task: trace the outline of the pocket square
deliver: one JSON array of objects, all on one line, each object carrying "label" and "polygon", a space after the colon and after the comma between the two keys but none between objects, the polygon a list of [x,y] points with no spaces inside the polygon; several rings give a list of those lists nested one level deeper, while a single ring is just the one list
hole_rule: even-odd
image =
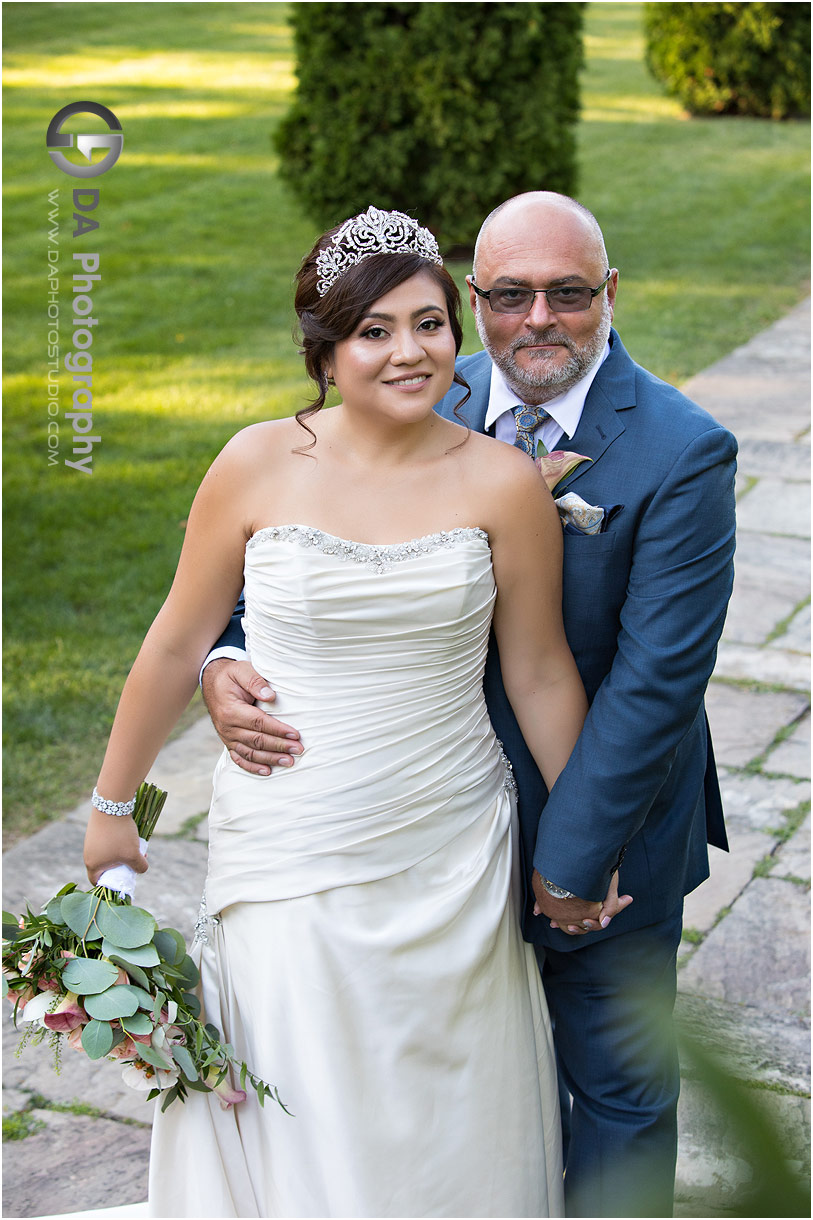
[{"label": "pocket square", "polygon": [[589,535],[596,535],[605,532],[609,523],[615,515],[622,510],[623,505],[595,506],[589,504],[575,493],[569,492],[554,500],[565,532]]}]

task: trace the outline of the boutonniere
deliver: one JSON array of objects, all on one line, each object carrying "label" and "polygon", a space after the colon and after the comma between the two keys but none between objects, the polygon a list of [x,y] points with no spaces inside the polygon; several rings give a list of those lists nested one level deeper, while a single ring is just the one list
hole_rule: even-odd
[{"label": "boutonniere", "polygon": [[535,462],[549,490],[553,494],[558,484],[582,462],[593,462],[591,458],[569,451],[556,450],[552,452],[541,452],[543,447],[540,441],[537,450],[537,455]]},{"label": "boutonniere", "polygon": [[591,458],[569,451],[541,452],[545,448],[540,444],[537,450],[536,465],[553,496],[562,524],[564,532],[591,535],[603,533],[614,516],[623,509],[623,505],[594,506],[589,504],[579,496],[571,491],[557,498],[555,489],[582,462],[592,462]]}]

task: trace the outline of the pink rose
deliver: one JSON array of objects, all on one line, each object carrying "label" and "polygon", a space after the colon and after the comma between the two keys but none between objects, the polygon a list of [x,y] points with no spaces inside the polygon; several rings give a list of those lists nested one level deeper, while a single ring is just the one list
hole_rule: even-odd
[{"label": "pink rose", "polygon": [[36,992],[32,987],[28,986],[18,991],[10,990],[7,994],[6,998],[13,1004],[18,1004],[20,1011],[24,1008],[26,1003],[33,998]]},{"label": "pink rose", "polygon": [[[138,1046],[131,1036],[126,1036],[123,1042],[118,1044],[108,1053],[107,1058],[114,1060],[128,1061],[136,1058],[139,1055]],[[149,1037],[145,1040],[149,1043]]]},{"label": "pink rose", "polygon": [[87,1054],[81,1040],[83,1026],[77,1026],[68,1034],[67,1039],[68,1045],[73,1049],[83,1054]]},{"label": "pink rose", "polygon": [[74,993],[67,992],[62,1001],[53,1012],[46,1012],[42,1018],[47,1028],[64,1033],[69,1032],[87,1023],[89,1019]]}]

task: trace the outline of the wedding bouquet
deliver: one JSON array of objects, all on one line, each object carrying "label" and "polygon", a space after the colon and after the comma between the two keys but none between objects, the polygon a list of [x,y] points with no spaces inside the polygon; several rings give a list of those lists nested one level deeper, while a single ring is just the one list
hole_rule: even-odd
[{"label": "wedding bouquet", "polygon": [[[19,1047],[49,1039],[58,1071],[63,1040],[92,1059],[106,1058],[124,1062],[123,1081],[134,1088],[147,1091],[148,1100],[164,1092],[162,1110],[177,1098],[183,1102],[189,1090],[215,1091],[225,1109],[246,1099],[246,1082],[255,1089],[260,1105],[270,1096],[287,1112],[276,1089],[253,1074],[244,1062],[238,1062],[233,1046],[222,1042],[216,1027],[201,1020],[201,1005],[194,991],[200,975],[177,929],[159,928],[151,913],[132,904],[134,871],[122,865],[103,874],[92,891],[80,891],[74,883],[66,884],[36,916],[28,907],[23,917],[2,912],[2,953],[3,993],[14,1005],[13,1020],[28,1023]],[[134,817],[144,851],[167,795],[152,785],[142,784],[137,794]],[[231,1086],[229,1068],[239,1075],[240,1088]]]}]

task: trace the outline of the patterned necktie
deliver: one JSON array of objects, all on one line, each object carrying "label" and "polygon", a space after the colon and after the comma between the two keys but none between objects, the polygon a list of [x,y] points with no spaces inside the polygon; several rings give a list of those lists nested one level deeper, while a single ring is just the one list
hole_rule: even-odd
[{"label": "patterned necktie", "polygon": [[542,407],[521,404],[511,409],[516,422],[516,435],[515,446],[521,449],[532,458],[536,458],[536,447],[534,441],[534,431],[542,422],[550,418],[549,413]]}]

